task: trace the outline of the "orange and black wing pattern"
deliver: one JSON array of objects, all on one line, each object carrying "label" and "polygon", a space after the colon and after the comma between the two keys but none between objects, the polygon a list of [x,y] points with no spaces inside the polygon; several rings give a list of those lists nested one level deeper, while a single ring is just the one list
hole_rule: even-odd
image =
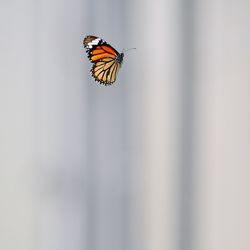
[{"label": "orange and black wing pattern", "polygon": [[106,85],[110,85],[115,82],[119,68],[120,68],[122,63],[124,54],[122,53],[118,53],[112,46],[108,44],[102,39],[95,36],[86,36],[83,41],[83,44],[86,49],[86,50],[88,57],[93,64],[93,66],[91,70],[91,73],[94,79],[102,84]]}]

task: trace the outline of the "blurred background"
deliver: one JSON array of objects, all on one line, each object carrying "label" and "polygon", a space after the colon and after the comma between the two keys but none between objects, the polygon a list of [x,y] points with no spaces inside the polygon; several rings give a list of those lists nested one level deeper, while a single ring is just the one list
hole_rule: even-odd
[{"label": "blurred background", "polygon": [[[250,250],[250,245],[250,21],[250,1],[246,0],[177,0],[137,0],[133,1],[97,0],[21,0],[0,0],[1,57],[0,101],[0,249],[7,250],[153,250]],[[94,35],[102,37],[119,51],[133,47],[138,49],[127,52],[116,82],[110,87],[101,86],[92,79],[89,72],[91,67],[81,41],[87,35]]]}]

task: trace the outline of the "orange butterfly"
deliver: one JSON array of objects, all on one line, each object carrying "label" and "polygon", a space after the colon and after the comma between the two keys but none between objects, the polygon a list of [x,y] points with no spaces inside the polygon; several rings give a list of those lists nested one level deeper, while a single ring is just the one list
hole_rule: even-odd
[{"label": "orange butterfly", "polygon": [[91,73],[94,79],[102,84],[106,85],[110,85],[115,82],[117,75],[118,71],[121,66],[123,61],[124,53],[119,53],[110,45],[102,39],[95,36],[88,35],[84,38],[83,43],[87,53],[88,57],[93,64],[91,71]]}]

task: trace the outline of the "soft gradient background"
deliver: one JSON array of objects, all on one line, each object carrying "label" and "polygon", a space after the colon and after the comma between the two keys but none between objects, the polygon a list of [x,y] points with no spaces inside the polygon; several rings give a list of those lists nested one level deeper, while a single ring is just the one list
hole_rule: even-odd
[{"label": "soft gradient background", "polygon": [[[234,250],[250,250],[250,0],[244,0],[132,0],[125,1],[105,0],[0,0],[0,69],[0,249],[5,250]],[[138,49],[126,53],[123,66],[114,85],[110,87],[102,86],[93,81],[89,73],[91,66],[86,56],[82,43],[84,36],[90,34],[101,36],[120,51],[124,48],[136,47]]]}]

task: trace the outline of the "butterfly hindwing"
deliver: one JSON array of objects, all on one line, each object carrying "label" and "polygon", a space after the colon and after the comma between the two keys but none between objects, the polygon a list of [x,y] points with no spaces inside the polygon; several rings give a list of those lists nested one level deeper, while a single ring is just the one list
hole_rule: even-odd
[{"label": "butterfly hindwing", "polygon": [[84,46],[86,50],[88,57],[93,64],[93,66],[91,70],[91,73],[94,79],[99,82],[106,85],[110,85],[114,82],[115,82],[118,71],[121,66],[123,59],[123,53],[118,53],[112,46],[108,44],[102,39],[95,36],[86,36],[83,41]]}]

